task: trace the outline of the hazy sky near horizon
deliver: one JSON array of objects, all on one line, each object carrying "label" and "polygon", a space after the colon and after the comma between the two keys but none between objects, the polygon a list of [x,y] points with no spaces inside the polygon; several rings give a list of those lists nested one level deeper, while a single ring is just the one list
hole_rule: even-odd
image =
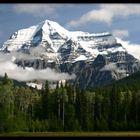
[{"label": "hazy sky near horizon", "polygon": [[55,21],[67,29],[73,31],[83,31],[92,33],[105,32],[111,32],[117,37],[121,38],[126,41],[130,41],[132,43],[136,44],[140,44],[140,4],[97,4],[93,3],[83,4],[65,4],[67,3],[61,4],[56,4],[58,3],[53,4],[45,3],[41,4],[37,3],[37,4],[33,3],[29,4],[11,3],[7,4],[2,3],[4,4],[0,4],[0,45],[1,45],[16,31],[20,29],[29,27],[30,26],[35,25],[42,21],[47,19]]}]

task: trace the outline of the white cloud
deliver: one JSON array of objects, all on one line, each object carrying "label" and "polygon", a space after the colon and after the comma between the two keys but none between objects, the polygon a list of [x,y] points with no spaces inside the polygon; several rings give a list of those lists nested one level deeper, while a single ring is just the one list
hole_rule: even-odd
[{"label": "white cloud", "polygon": [[[42,59],[42,55],[41,57],[40,54],[44,54],[45,51],[46,53],[46,49],[44,47],[40,46],[36,47],[31,47],[29,50],[30,54],[28,54],[20,52],[15,51],[11,51],[8,55],[10,57],[14,56],[16,58],[26,60],[38,59]],[[3,55],[3,58],[5,58],[5,55]],[[0,55],[2,55],[1,53]],[[0,58],[1,60],[1,56]]]},{"label": "white cloud", "polygon": [[33,47],[29,49],[31,57],[32,56],[39,56],[39,54],[41,54],[45,52],[46,52],[46,51],[45,47],[39,46],[37,47]]},{"label": "white cloud", "polygon": [[55,69],[46,68],[48,69],[36,70],[32,68],[28,67],[27,66],[24,70],[23,68],[18,66],[11,61],[12,59],[11,55],[6,55],[2,53],[0,55],[0,76],[4,76],[5,73],[7,73],[9,77],[9,78],[14,79],[20,81],[27,81],[34,80],[36,79],[41,80],[56,81],[65,79],[66,80],[75,78],[75,75],[74,74],[70,75],[67,73],[59,73],[54,70]]},{"label": "white cloud", "polygon": [[122,39],[128,37],[129,35],[129,34],[128,30],[125,30],[117,29],[112,32],[112,33],[115,37],[122,38]]},{"label": "white cloud", "polygon": [[104,66],[100,71],[111,71],[109,70],[114,71],[118,73],[124,73],[125,71],[126,70],[122,70],[118,68],[117,67],[115,63],[109,63],[109,64]]},{"label": "white cloud", "polygon": [[126,50],[127,50],[129,54],[131,54],[136,58],[140,60],[140,44],[136,44],[132,43],[129,41],[123,41],[122,39],[118,38],[116,38],[118,43],[121,43],[124,48],[126,48]]},{"label": "white cloud", "polygon": [[116,68],[116,64],[114,63],[109,63],[109,64],[104,66],[101,70],[101,71],[110,70],[115,70]]},{"label": "white cloud", "polygon": [[140,15],[140,5],[138,4],[102,4],[98,6],[100,7],[99,8],[95,10],[95,9],[88,12],[81,16],[79,19],[70,21],[69,24],[71,26],[76,26],[74,27],[80,26],[89,22],[101,22],[105,23],[109,25],[111,25],[113,19],[116,18],[125,18],[129,16],[130,15]]},{"label": "white cloud", "polygon": [[56,14],[56,8],[61,6],[58,4],[16,4],[13,6],[13,10],[17,13],[19,14],[21,13],[25,13],[30,14],[34,16],[47,16],[53,14],[57,15]]}]

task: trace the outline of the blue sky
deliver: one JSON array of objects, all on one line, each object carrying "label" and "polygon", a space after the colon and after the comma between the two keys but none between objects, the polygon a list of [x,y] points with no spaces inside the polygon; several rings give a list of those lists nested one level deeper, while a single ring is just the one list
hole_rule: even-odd
[{"label": "blue sky", "polygon": [[79,30],[88,32],[92,33],[103,32],[110,32],[124,40],[129,41],[132,43],[136,44],[140,44],[140,4],[96,4],[92,3],[86,4],[65,4],[67,3],[61,4],[49,4],[45,3],[41,4],[37,3],[37,4],[33,3],[35,4],[0,4],[0,45],[9,38],[11,34],[20,29],[35,25],[42,21],[46,19],[52,20],[57,22],[64,27],[69,30]]}]

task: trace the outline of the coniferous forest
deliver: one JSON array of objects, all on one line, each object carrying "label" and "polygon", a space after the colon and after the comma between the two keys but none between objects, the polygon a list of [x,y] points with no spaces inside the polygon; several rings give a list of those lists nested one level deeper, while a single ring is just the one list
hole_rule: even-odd
[{"label": "coniferous forest", "polygon": [[32,88],[27,86],[23,86],[15,85],[8,77],[6,73],[5,76],[1,79],[0,84],[0,133],[7,132],[19,131],[32,132],[55,131],[118,131],[140,131],[140,88],[138,80],[134,80],[136,75],[132,76],[133,82],[131,83],[129,79],[124,80],[119,82],[119,81],[104,87],[98,87],[93,90],[82,90],[78,87],[73,87],[67,83],[64,85],[61,83],[60,87],[57,83],[56,89],[50,89],[47,80],[45,83],[45,87],[41,90],[37,90],[37,88]]}]

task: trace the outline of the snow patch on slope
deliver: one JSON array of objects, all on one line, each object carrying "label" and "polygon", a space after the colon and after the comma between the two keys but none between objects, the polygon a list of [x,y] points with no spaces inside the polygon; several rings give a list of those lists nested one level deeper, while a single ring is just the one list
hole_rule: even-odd
[{"label": "snow patch on slope", "polygon": [[81,55],[74,60],[76,61],[87,60],[88,58],[83,55]]}]

